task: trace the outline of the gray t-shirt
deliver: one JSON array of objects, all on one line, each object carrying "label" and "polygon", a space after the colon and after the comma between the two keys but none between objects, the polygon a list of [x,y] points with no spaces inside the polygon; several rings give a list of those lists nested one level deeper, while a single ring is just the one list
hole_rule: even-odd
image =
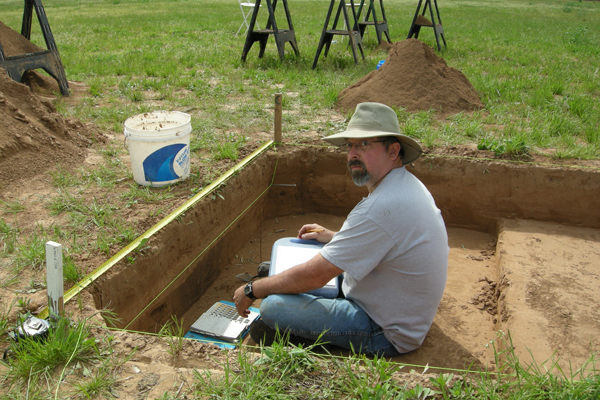
[{"label": "gray t-shirt", "polygon": [[392,170],[368,197],[362,199],[348,216],[341,229],[321,251],[321,255],[339,268],[345,271],[342,289],[346,297],[356,302],[384,331],[385,336],[401,354],[413,350],[421,345],[431,325],[444,291],[446,281],[449,251],[447,233],[441,214],[428,190],[416,177],[402,167]]}]

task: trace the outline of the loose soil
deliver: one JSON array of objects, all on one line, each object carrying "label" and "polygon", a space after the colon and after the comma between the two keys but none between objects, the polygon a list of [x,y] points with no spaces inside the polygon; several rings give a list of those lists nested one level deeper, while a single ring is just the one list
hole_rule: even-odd
[{"label": "loose soil", "polygon": [[[530,348],[538,363],[547,360],[553,353],[565,360],[583,363],[599,340],[600,303],[596,295],[600,286],[600,234],[597,226],[579,227],[552,220],[547,208],[536,217],[544,221],[505,220],[494,214],[494,207],[513,201],[519,189],[508,182],[505,188],[489,195],[498,203],[488,202],[479,212],[488,216],[469,227],[468,211],[458,217],[464,204],[442,209],[449,226],[450,264],[447,288],[432,328],[421,348],[396,360],[404,363],[437,367],[464,368],[470,365],[480,368],[491,367],[494,355],[489,343],[506,343],[496,340],[499,330],[510,332],[518,355],[525,358]],[[14,213],[4,212],[3,219],[18,226],[24,235],[39,226],[49,227],[64,222],[64,216],[51,216],[45,203],[57,193],[51,182],[49,172],[85,167],[92,168],[100,163],[99,151],[106,145],[122,146],[121,139],[100,131],[92,125],[60,116],[52,103],[57,87],[52,78],[31,71],[27,79],[29,86],[12,81],[0,69],[0,200],[6,204],[19,200],[26,211]],[[359,101],[378,101],[413,111],[435,108],[444,114],[481,108],[479,98],[463,75],[451,68],[418,40],[408,40],[392,45],[386,64],[339,94],[340,115],[333,110],[330,117],[338,120]],[[179,356],[173,357],[165,340],[154,336],[118,331],[113,333],[115,354],[124,357],[135,349],[134,355],[120,370],[118,390],[121,398],[152,398],[161,396],[167,390],[174,394],[183,393],[189,388],[193,368],[221,373],[226,354],[211,344],[186,341]],[[229,300],[234,289],[243,283],[234,276],[243,272],[253,274],[258,263],[269,259],[271,245],[278,237],[293,236],[303,223],[319,222],[334,228],[340,227],[344,217],[332,211],[336,204],[356,202],[345,193],[352,185],[351,181],[318,174],[310,177],[309,182],[324,189],[322,196],[327,196],[333,209],[265,218],[252,239],[238,245],[237,251],[221,264],[222,270],[216,271],[201,300],[188,309],[183,316],[188,325],[216,300]],[[27,308],[35,314],[46,304],[46,294],[34,282],[44,282],[44,273],[39,270],[24,270],[16,283],[0,287],[1,302],[5,308],[16,298],[28,299]],[[183,184],[174,189],[175,198],[150,205],[136,205],[124,212],[123,217],[143,232],[160,219],[157,209],[173,210],[188,199],[190,187]],[[496,164],[486,159],[466,168],[463,163],[451,173],[461,175],[460,187],[448,188],[426,176],[422,178],[440,204],[451,204],[444,200],[444,193],[473,189],[469,195],[479,196],[471,185]],[[85,291],[65,307],[75,317],[96,315],[98,307],[91,292]],[[4,41],[13,33],[0,22],[0,37],[7,56],[35,51],[30,42]],[[76,255],[76,261],[87,274],[110,257],[102,252]],[[492,157],[467,146],[432,150],[431,156],[447,154]],[[399,378],[411,385],[428,385],[428,375],[413,371]],[[326,158],[327,154],[317,153],[312,161],[327,160],[320,172],[339,168],[339,158]],[[436,167],[435,158],[425,159],[414,165],[417,176]],[[0,273],[2,283],[12,278],[10,266],[3,263]],[[552,202],[545,194],[529,200],[529,204]],[[226,185],[228,192],[242,191],[242,183]],[[410,88],[397,78],[410,76],[415,85]],[[553,174],[571,173],[572,169],[555,166]],[[70,87],[85,90],[84,85],[69,81]],[[108,332],[99,327],[94,333],[100,338]],[[286,198],[288,188],[282,186],[279,198]],[[509,216],[519,217],[519,203]],[[161,243],[152,243],[151,253],[159,250]],[[581,179],[597,181],[597,173]],[[129,168],[129,156],[122,156],[122,162]],[[14,308],[11,314],[13,322],[17,312],[25,310]],[[574,224],[586,225],[581,216]],[[382,90],[394,85],[402,90]],[[430,68],[415,68],[413,62]],[[586,165],[598,167],[597,161]],[[524,168],[523,175],[533,173]],[[68,101],[77,102],[76,95]],[[252,142],[246,152],[257,144]]]},{"label": "loose soil", "polygon": [[343,114],[353,111],[358,103],[370,101],[383,103],[391,107],[402,108],[412,112],[434,110],[440,115],[455,114],[464,111],[471,111],[483,108],[479,96],[464,74],[456,69],[450,67],[446,64],[445,60],[434,53],[433,49],[417,39],[409,39],[394,43],[389,49],[389,53],[383,65],[378,69],[371,72],[349,87],[339,92],[337,107]]}]

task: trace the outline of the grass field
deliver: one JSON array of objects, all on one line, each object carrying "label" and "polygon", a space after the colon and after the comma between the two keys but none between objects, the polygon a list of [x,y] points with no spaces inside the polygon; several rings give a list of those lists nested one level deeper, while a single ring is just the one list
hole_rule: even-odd
[{"label": "grass field", "polygon": [[[138,227],[124,224],[123,213],[142,204],[157,204],[156,219],[165,214],[176,198],[186,198],[215,179],[220,171],[212,168],[217,160],[238,160],[238,151],[258,132],[272,132],[273,95],[283,92],[284,141],[302,143],[308,131],[326,135],[342,130],[341,124],[323,119],[334,108],[338,92],[374,69],[387,54],[378,48],[372,29],[365,38],[366,61],[356,66],[345,43],[335,43],[326,59],[322,55],[315,70],[311,69],[328,4],[325,0],[290,0],[289,4],[300,51],[298,58],[287,45],[285,61],[281,62],[271,38],[264,57],[259,60],[257,44],[252,48],[245,63],[241,62],[244,35],[234,36],[242,20],[238,2],[221,0],[46,0],[44,6],[69,80],[85,82],[91,93],[74,104],[60,98],[56,101],[61,114],[96,124],[119,139],[126,118],[153,109],[183,110],[192,116],[192,158],[203,167],[203,173],[193,171],[189,180],[166,190],[150,189],[127,184],[131,175],[118,161],[123,151],[119,146],[95,144],[105,162],[95,170],[68,174],[59,170],[48,173],[57,194],[44,199],[50,215],[70,215],[63,225],[55,224],[51,229],[27,228],[16,221],[25,206],[18,201],[3,202],[0,222],[1,268],[13,270],[0,284],[16,292],[33,283],[19,280],[20,271],[38,271],[44,259],[43,244],[48,240],[62,241],[70,252],[65,261],[66,280],[74,284],[86,273],[77,263],[78,255],[99,254],[106,258],[141,234]],[[432,112],[409,113],[398,109],[401,127],[428,146],[437,147],[471,143],[501,155],[525,157],[539,153],[562,159],[600,159],[600,1],[533,0],[469,1],[438,1],[448,45],[440,54],[450,66],[463,72],[480,95],[486,109],[438,120]],[[241,352],[234,371],[226,364],[227,375],[222,380],[199,373],[190,394],[199,398],[433,398],[523,398],[598,398],[598,377],[523,368],[514,358],[501,371],[518,373],[510,377],[484,374],[458,381],[446,373],[431,381],[435,391],[421,387],[402,388],[391,378],[397,367],[383,361],[355,358],[321,365],[310,349],[291,349],[282,346],[262,354],[263,365],[259,369]],[[91,341],[84,320],[56,335],[51,345],[40,350],[39,343],[24,344],[20,363],[7,364],[0,383],[7,391],[0,398],[78,398],[109,397],[122,361],[105,356],[111,343]],[[386,0],[385,4],[392,41],[406,39],[417,1]],[[93,371],[82,378],[77,388],[65,395],[58,391],[65,372],[73,359]],[[0,0],[0,21],[19,31],[24,7],[22,0]],[[6,308],[0,308],[0,333],[4,334],[13,323]],[[26,297],[19,295],[2,303],[26,310]],[[434,34],[424,27],[419,38],[434,48]],[[35,17],[32,42],[45,47]],[[294,381],[279,381],[280,370],[292,369]],[[99,194],[91,198],[85,196],[90,186]],[[70,344],[66,352],[59,352],[61,342]],[[323,378],[317,382],[306,379],[317,375]],[[259,26],[265,26],[264,12]]]},{"label": "grass field", "polygon": [[[272,39],[263,58],[259,60],[257,43],[251,50],[245,63],[240,62],[245,36],[235,34],[241,22],[239,6],[235,1],[63,1],[45,1],[45,7],[69,79],[83,81],[90,85],[92,96],[78,107],[62,109],[64,113],[85,120],[91,120],[121,133],[124,120],[129,116],[158,107],[192,112],[197,146],[203,146],[220,135],[238,135],[259,130],[270,131],[271,120],[265,110],[276,92],[283,92],[284,108],[298,110],[296,114],[286,114],[284,121],[285,132],[292,137],[301,137],[303,130],[335,131],[337,127],[311,121],[322,109],[333,107],[338,93],[373,69],[387,54],[377,48],[375,32],[366,31],[366,62],[356,67],[345,43],[334,44],[328,58],[320,58],[316,71],[311,69],[328,4],[324,1],[292,1],[289,5],[300,51],[298,58],[286,44],[286,61],[280,61]],[[399,114],[412,135],[432,146],[465,143],[473,143],[498,152],[520,154],[545,150],[555,158],[597,159],[598,155],[600,114],[598,98],[600,91],[598,64],[600,56],[600,3],[591,1],[528,1],[506,0],[501,2],[481,1],[441,1],[439,7],[449,47],[441,54],[449,65],[463,72],[478,91],[485,105],[485,111],[439,121],[425,113],[414,115]],[[416,6],[416,1],[392,0],[385,3],[392,41],[405,40]],[[18,30],[22,13],[22,1],[0,1],[0,14],[4,23]],[[435,42],[432,30],[423,29],[419,38],[433,47]],[[280,25],[286,25],[281,8],[277,13]],[[266,12],[261,11],[259,21],[264,28]],[[43,44],[38,29],[32,40]]]}]

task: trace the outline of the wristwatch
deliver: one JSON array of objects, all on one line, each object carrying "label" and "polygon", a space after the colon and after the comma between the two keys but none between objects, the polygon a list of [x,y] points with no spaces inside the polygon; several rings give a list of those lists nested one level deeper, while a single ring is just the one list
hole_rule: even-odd
[{"label": "wristwatch", "polygon": [[248,297],[253,300],[256,300],[257,298],[253,293],[253,286],[252,288],[253,282],[251,281],[247,283],[244,288],[244,294]]}]

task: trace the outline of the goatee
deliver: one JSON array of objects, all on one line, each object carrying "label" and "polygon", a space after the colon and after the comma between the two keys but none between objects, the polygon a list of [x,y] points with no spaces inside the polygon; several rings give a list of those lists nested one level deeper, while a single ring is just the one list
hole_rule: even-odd
[{"label": "goatee", "polygon": [[[363,186],[367,184],[370,179],[370,177],[365,165],[365,164],[358,160],[349,160],[347,165],[351,173],[352,179],[354,183],[358,186]],[[358,166],[362,167],[362,170],[353,170],[350,168],[354,166]]]}]

